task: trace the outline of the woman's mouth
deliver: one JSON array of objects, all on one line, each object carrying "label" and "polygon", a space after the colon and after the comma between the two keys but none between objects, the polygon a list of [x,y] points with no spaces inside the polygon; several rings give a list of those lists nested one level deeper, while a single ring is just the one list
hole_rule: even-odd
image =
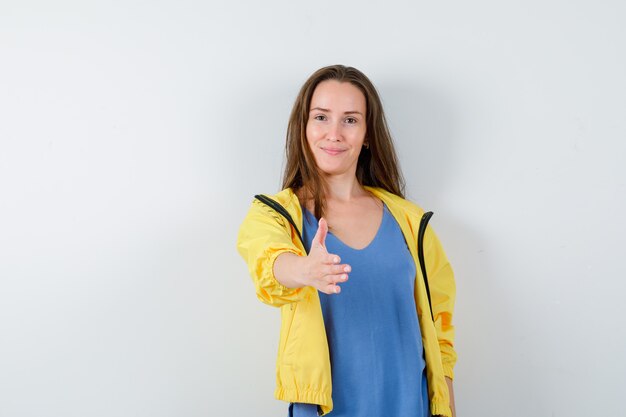
[{"label": "woman's mouth", "polygon": [[321,148],[323,151],[330,155],[337,155],[345,151],[345,149],[331,148]]}]

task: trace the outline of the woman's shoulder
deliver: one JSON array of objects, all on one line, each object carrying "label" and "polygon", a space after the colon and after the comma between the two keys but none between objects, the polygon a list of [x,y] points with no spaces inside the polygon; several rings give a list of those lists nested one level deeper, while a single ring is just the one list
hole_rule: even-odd
[{"label": "woman's shoulder", "polygon": [[[289,230],[289,218],[299,223],[301,215],[300,207],[297,202],[297,197],[289,188],[273,194],[269,193],[259,193],[254,195],[249,209],[239,229],[247,236],[253,233],[257,234],[262,233],[270,235],[277,225],[281,229]],[[286,212],[276,205],[280,205]]]},{"label": "woman's shoulder", "polygon": [[365,186],[364,188],[369,191],[373,193],[376,197],[380,198],[387,206],[394,206],[394,208],[402,210],[408,214],[412,214],[416,216],[422,216],[425,212],[422,207],[415,203],[407,199],[390,192],[382,188],[377,187]]},{"label": "woman's shoulder", "polygon": [[[264,193],[260,193],[257,195],[268,197],[282,205],[284,207],[289,210],[292,207],[299,204],[297,196],[291,188],[286,188],[278,192],[272,194]],[[255,196],[255,201],[260,202]]]},{"label": "woman's shoulder", "polygon": [[287,188],[275,193],[260,193],[255,195],[252,202],[251,211],[260,214],[268,215],[275,218],[279,218],[281,217],[273,205],[274,203],[266,201],[270,199],[282,206],[289,214],[293,218],[297,220],[301,217],[301,209],[297,195],[294,192],[291,188]]}]

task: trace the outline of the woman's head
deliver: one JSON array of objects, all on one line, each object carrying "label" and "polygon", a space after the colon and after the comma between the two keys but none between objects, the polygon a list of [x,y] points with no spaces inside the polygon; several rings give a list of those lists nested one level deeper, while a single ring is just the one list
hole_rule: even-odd
[{"label": "woman's head", "polygon": [[[347,165],[339,166],[333,165],[335,157],[325,158],[329,153],[347,151],[349,162],[354,159],[356,163],[356,176],[360,184],[380,187],[403,197],[404,185],[398,165],[397,159],[379,95],[370,80],[359,70],[341,65],[334,65],[319,69],[309,77],[300,90],[293,107],[288,125],[286,145],[287,161],[283,178],[283,188],[289,187],[301,191],[301,195],[314,199],[316,216],[321,217],[323,212],[325,188],[324,176],[334,169],[345,169]],[[334,108],[330,109],[326,103],[331,103]]]},{"label": "woman's head", "polygon": [[316,87],[309,103],[309,114],[305,131],[308,147],[313,155],[318,170],[326,176],[341,176],[351,178],[355,177],[359,157],[364,146],[369,146],[365,138],[367,132],[366,113],[366,98],[359,88],[348,82],[342,82],[330,79],[319,83]]}]

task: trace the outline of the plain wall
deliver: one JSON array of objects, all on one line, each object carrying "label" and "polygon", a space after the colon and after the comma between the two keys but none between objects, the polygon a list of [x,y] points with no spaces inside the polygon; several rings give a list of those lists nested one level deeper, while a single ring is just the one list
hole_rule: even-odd
[{"label": "plain wall", "polygon": [[626,5],[620,1],[422,1],[218,2],[184,1],[56,2],[4,0],[0,12],[0,417],[82,416],[285,416],[286,404],[273,399],[279,311],[257,301],[246,267],[235,251],[236,232],[255,194],[279,191],[286,122],[299,87],[316,68],[337,63],[355,66],[372,78],[382,96],[407,183],[407,197],[436,214],[432,221],[455,269],[458,291],[454,320],[457,330],[456,396],[458,417],[620,415],[626,376],[624,317],[626,225]]}]

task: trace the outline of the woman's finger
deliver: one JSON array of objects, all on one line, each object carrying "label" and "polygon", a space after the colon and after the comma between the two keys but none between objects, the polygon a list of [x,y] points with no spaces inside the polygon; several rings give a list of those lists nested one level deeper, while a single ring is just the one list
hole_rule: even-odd
[{"label": "woman's finger", "polygon": [[339,283],[342,283],[348,280],[348,274],[328,274],[330,275],[325,275],[321,281],[322,283],[327,285]]},{"label": "woman's finger", "polygon": [[345,275],[347,277],[348,273],[350,272],[349,267],[349,265],[342,265],[338,266],[328,266],[324,271],[325,279],[333,279],[337,280]]},{"label": "woman's finger", "polygon": [[318,228],[312,242],[324,248],[325,248],[325,241],[327,234],[328,230],[328,226],[326,221],[323,217],[319,220],[318,224]]},{"label": "woman's finger", "polygon": [[338,263],[342,260],[341,259],[338,255],[332,254],[328,254],[323,258],[323,262],[327,264],[340,264]]},{"label": "woman's finger", "polygon": [[351,266],[348,264],[341,264],[339,265],[327,265],[324,270],[326,274],[333,274],[350,273],[351,271]]},{"label": "woman's finger", "polygon": [[334,284],[331,284],[324,286],[319,290],[326,294],[331,295],[333,294],[337,294],[341,292],[341,290],[340,286]]}]

